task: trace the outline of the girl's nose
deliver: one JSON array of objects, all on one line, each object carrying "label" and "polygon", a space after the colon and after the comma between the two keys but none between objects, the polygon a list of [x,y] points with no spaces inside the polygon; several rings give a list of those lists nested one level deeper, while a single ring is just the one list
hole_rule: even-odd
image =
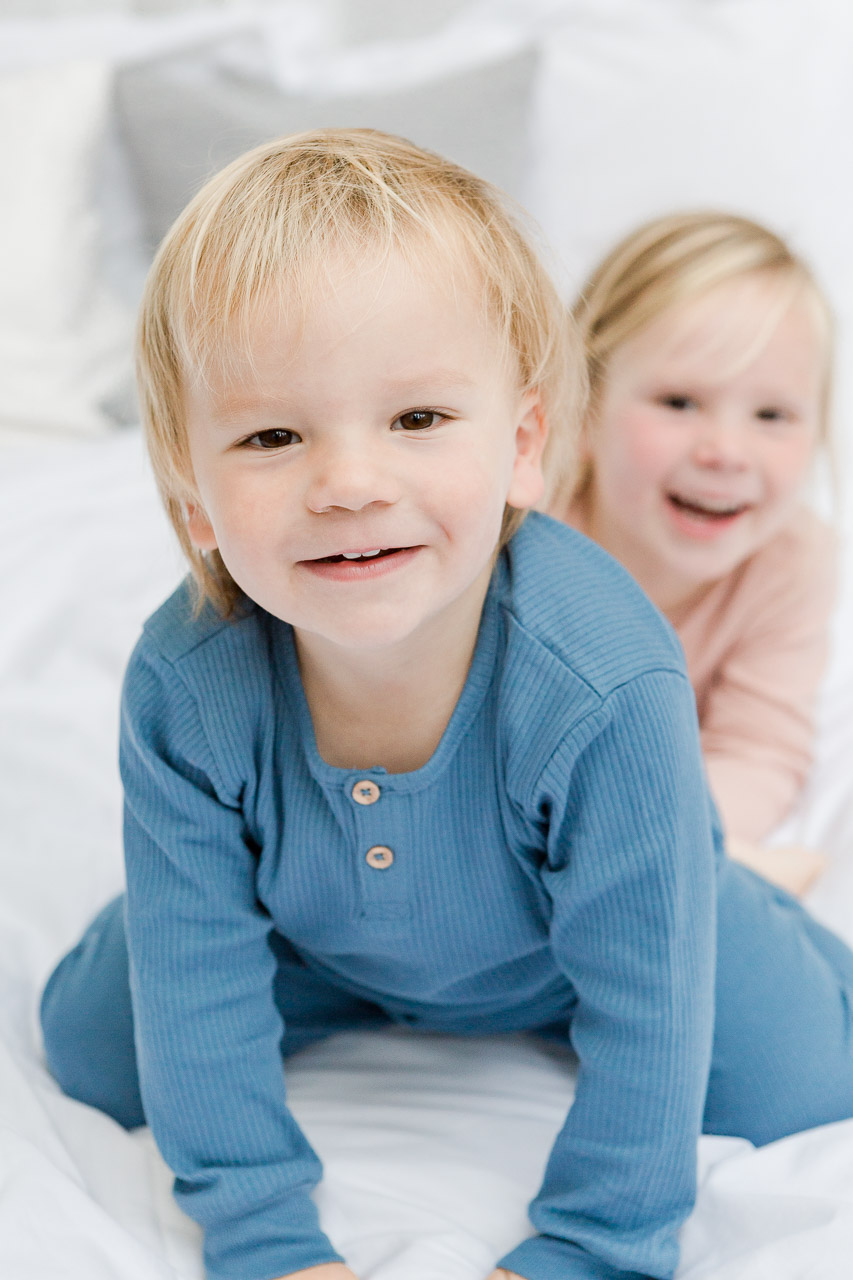
[{"label": "girl's nose", "polygon": [[732,417],[720,413],[706,415],[698,426],[693,445],[694,461],[701,466],[723,470],[739,470],[749,465],[747,433],[742,424]]},{"label": "girl's nose", "polygon": [[317,455],[306,493],[306,503],[311,511],[318,513],[336,509],[358,511],[374,504],[389,505],[397,501],[400,495],[399,483],[382,451],[365,443],[334,444],[325,448]]}]

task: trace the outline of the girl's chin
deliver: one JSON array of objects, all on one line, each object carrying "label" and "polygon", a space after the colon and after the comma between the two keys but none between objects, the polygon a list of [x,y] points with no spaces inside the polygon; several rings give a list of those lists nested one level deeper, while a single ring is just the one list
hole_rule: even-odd
[{"label": "girl's chin", "polygon": [[753,547],[727,545],[707,542],[694,542],[689,548],[682,542],[680,549],[670,548],[670,554],[661,556],[658,568],[660,582],[680,583],[680,591],[676,588],[675,595],[683,594],[685,599],[702,592],[731,575],[752,553]]}]

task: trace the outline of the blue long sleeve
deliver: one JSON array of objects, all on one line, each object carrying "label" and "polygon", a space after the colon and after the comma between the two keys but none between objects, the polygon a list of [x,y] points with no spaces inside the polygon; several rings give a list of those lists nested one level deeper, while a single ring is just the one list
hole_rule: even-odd
[{"label": "blue long sleeve", "polygon": [[[154,1135],[175,1175],[178,1201],[204,1228],[207,1271],[214,1280],[261,1280],[339,1257],[319,1225],[310,1195],[320,1164],[287,1110],[281,1058],[288,1039],[275,995],[275,938],[281,938],[320,985],[372,1003],[390,1019],[417,1028],[476,1035],[563,1026],[580,1059],[578,1093],[530,1214],[538,1233],[501,1261],[531,1280],[603,1280],[672,1275],[677,1231],[695,1195],[695,1148],[707,1078],[712,1022],[714,891],[710,806],[702,772],[692,697],[677,641],[639,590],[611,559],[580,536],[542,517],[530,517],[498,563],[487,598],[471,670],[450,723],[431,761],[411,774],[333,769],[318,755],[289,627],[251,606],[235,622],[193,613],[182,589],[148,623],[127,672],[122,733],[131,976],[143,1098]],[[368,780],[377,788],[375,803],[359,804],[356,784]],[[394,853],[390,864],[365,856],[378,846]]]},{"label": "blue long sleeve", "polygon": [[204,1227],[207,1270],[214,1277],[271,1276],[289,1270],[341,1258],[321,1232],[309,1191],[321,1176],[320,1164],[287,1110],[281,1056],[282,1022],[273,1000],[274,958],[269,946],[270,919],[257,902],[254,883],[256,861],[237,799],[226,794],[202,733],[196,706],[169,667],[136,661],[125,699],[122,766],[128,798],[125,820],[128,882],[128,936],[140,1081],[147,1114],[163,1156],[175,1174],[175,1195],[182,1208]]},{"label": "blue long sleeve", "polygon": [[696,1148],[683,1135],[699,1132],[710,1060],[713,1017],[713,859],[709,822],[697,821],[707,800],[694,753],[687,750],[694,713],[691,691],[684,678],[661,671],[633,680],[575,731],[590,742],[578,752],[576,743],[563,743],[547,768],[542,787],[549,804],[548,862],[541,874],[553,905],[550,934],[554,956],[577,996],[569,1033],[580,1063],[575,1101],[551,1155],[541,1191],[531,1207],[531,1220],[540,1233],[501,1259],[501,1265],[538,1280],[564,1280],[672,1274],[677,1262],[676,1234],[695,1199]]}]

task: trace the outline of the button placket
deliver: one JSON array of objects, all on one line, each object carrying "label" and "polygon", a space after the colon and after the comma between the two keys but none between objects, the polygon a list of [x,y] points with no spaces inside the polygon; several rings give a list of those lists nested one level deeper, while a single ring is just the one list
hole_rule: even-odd
[{"label": "button placket", "polygon": [[351,798],[358,804],[362,806],[368,806],[372,805],[378,801],[381,795],[381,789],[373,780],[367,779],[360,779],[354,783],[351,789]]},{"label": "button placket", "polygon": [[410,915],[410,906],[406,895],[405,876],[402,872],[394,814],[395,808],[393,791],[371,779],[357,776],[349,785],[349,790],[355,834],[354,852],[359,869],[364,917],[375,919],[398,919]]},{"label": "button placket", "polygon": [[365,855],[365,859],[369,866],[376,870],[385,870],[393,864],[394,860],[394,853],[388,846],[380,845],[375,845],[370,848]]}]

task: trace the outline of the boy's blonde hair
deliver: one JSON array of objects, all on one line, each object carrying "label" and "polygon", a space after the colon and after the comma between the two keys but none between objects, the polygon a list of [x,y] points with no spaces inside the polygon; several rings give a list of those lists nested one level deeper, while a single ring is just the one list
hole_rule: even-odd
[{"label": "boy's blonde hair", "polygon": [[675,214],[648,222],[619,242],[589,277],[572,311],[585,344],[590,392],[590,417],[597,411],[610,359],[615,350],[671,307],[692,300],[733,279],[757,273],[775,275],[784,287],[786,303],[804,294],[812,300],[824,331],[825,363],[821,428],[823,447],[830,449],[830,409],[832,370],[833,324],[829,304],[808,267],[777,234],[747,218],[723,212],[699,212]]},{"label": "boy's blonde hair", "polygon": [[[137,363],[141,415],[160,493],[196,580],[200,603],[208,597],[223,614],[230,614],[241,594],[217,552],[204,555],[191,545],[186,523],[187,503],[198,503],[190,460],[185,421],[185,390],[189,378],[206,379],[213,369],[221,379],[251,355],[251,326],[260,306],[271,298],[287,308],[307,309],[333,263],[400,252],[421,266],[431,254],[452,283],[455,266],[480,289],[484,313],[506,354],[517,363],[520,390],[538,389],[550,430],[545,462],[549,492],[566,483],[574,461],[585,396],[584,358],[571,318],[505,197],[495,187],[458,166],[403,139],[370,130],[324,130],[281,138],[248,152],[209,181],[178,218],[159,249],[145,287],[138,332]],[[523,513],[506,509],[500,542],[506,542],[523,518]]]}]

